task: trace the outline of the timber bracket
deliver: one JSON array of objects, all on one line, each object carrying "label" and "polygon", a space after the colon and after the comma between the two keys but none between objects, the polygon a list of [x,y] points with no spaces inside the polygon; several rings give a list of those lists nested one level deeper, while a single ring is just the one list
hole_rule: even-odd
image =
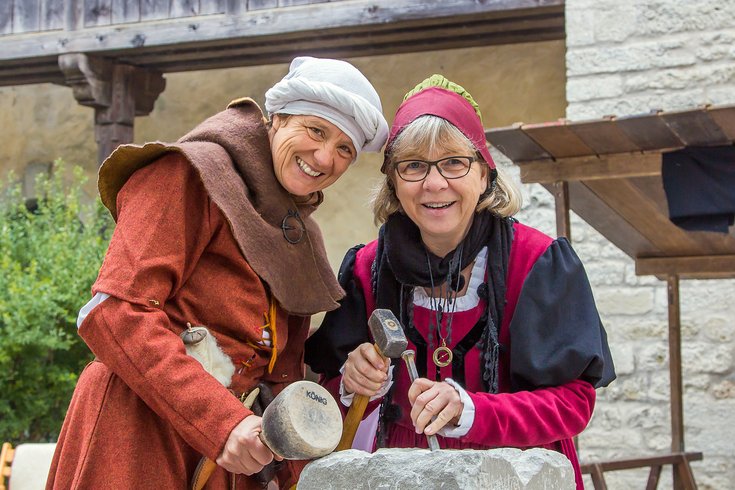
[{"label": "timber bracket", "polygon": [[72,88],[75,99],[81,104],[95,109],[95,136],[98,146],[98,163],[102,162],[118,145],[133,142],[134,117],[148,115],[152,110],[156,100],[165,87],[165,80],[161,72],[128,64],[118,63],[113,59],[81,53],[61,54],[58,59],[59,67],[63,74],[66,84]]}]

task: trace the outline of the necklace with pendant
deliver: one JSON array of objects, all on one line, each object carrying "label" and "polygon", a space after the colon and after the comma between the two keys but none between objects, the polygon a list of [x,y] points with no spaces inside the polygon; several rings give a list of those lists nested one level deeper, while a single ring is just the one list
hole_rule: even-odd
[{"label": "necklace with pendant", "polygon": [[[461,272],[462,244],[450,263],[446,284],[446,298],[441,293],[441,284],[439,288],[439,298],[434,297],[435,286],[428,253],[426,254],[431,284],[431,289],[430,300],[432,309],[435,313],[435,320],[436,334],[440,343],[437,348],[433,350],[432,359],[434,363],[439,369],[451,365],[453,358],[453,351],[447,345],[448,341],[451,345],[451,328],[456,306],[456,300],[459,288],[453,286],[452,278],[453,269],[456,269],[457,276],[454,280],[460,285],[459,279]],[[429,324],[429,344],[430,350],[433,346],[434,337],[432,326],[432,322],[430,319]],[[445,312],[447,313],[446,324],[446,336],[442,335],[442,326]],[[456,268],[454,263],[456,260]]]},{"label": "necklace with pendant", "polygon": [[[434,350],[432,358],[435,365],[440,368],[448,366],[453,361],[453,352],[446,344],[446,338],[441,334],[443,313],[441,304],[438,305],[437,320],[437,334],[440,340],[440,345]],[[453,311],[447,319],[447,327],[446,325],[447,337],[451,339],[451,324],[453,317]]]}]

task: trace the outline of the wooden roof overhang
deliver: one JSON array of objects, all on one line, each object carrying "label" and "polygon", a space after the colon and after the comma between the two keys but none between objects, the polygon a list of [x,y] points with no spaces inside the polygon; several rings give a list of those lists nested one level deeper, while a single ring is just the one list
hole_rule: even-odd
[{"label": "wooden roof overhang", "polygon": [[672,276],[703,279],[735,278],[735,235],[711,232],[689,232],[678,227],[669,220],[667,202],[661,178],[661,154],[689,146],[708,146],[731,145],[735,139],[735,106],[708,107],[669,112],[655,111],[646,114],[576,122],[563,120],[540,124],[515,124],[509,127],[487,130],[486,135],[489,142],[519,166],[523,183],[541,183],[559,199],[568,199],[568,207],[634,260],[637,275],[654,275],[662,279]]},{"label": "wooden roof overhang", "polygon": [[558,39],[564,39],[564,0],[301,0],[66,0],[9,0],[0,3],[0,86],[47,82],[65,84],[65,77],[59,67],[59,56],[72,53],[81,53],[163,73],[287,62],[300,53],[328,57],[350,57]]},{"label": "wooden roof overhang", "polygon": [[595,488],[606,488],[603,471],[650,467],[648,488],[656,488],[662,464],[673,464],[674,488],[696,489],[696,484],[688,461],[702,460],[702,452],[685,452],[680,307],[680,278],[714,279],[735,277],[735,235],[714,232],[688,232],[674,225],[668,218],[668,207],[661,176],[662,154],[690,146],[713,146],[732,145],[735,138],[735,105],[730,105],[669,112],[655,111],[646,114],[575,122],[564,120],[540,124],[518,124],[486,131],[488,141],[520,167],[521,179],[524,183],[539,183],[551,191],[555,199],[558,235],[570,236],[569,209],[573,211],[614,244],[635,260],[636,275],[654,275],[667,282],[668,328],[671,424],[671,453],[656,457],[639,457],[619,461],[584,464],[583,472],[591,474]]}]

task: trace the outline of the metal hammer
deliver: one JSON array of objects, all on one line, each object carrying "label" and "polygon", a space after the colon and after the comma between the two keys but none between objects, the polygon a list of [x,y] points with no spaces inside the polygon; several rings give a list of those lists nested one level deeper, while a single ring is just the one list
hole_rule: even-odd
[{"label": "metal hammer", "polygon": [[[262,442],[275,454],[289,460],[302,460],[315,459],[331,453],[339,442],[342,432],[342,416],[336,401],[326,389],[314,382],[303,380],[291,384],[278,394],[263,412],[261,424],[262,429],[259,435]],[[194,474],[191,489],[200,490],[216,468],[216,463],[208,458],[203,458]],[[258,393],[253,396],[248,396],[244,403],[249,409]]]},{"label": "metal hammer", "polygon": [[[407,339],[398,319],[389,309],[376,309],[372,313],[368,321],[369,328],[373,338],[375,350],[384,360],[388,358],[399,358],[408,345]],[[344,422],[342,437],[337,446],[337,451],[350,449],[356,432],[369,400],[369,396],[355,394]]]}]

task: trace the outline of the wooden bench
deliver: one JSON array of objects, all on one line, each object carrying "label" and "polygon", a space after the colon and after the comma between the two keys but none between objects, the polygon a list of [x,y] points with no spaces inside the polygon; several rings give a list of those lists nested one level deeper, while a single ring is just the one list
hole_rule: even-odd
[{"label": "wooden bench", "polygon": [[650,467],[650,472],[645,490],[653,490],[657,488],[663,465],[673,465],[685,490],[696,490],[696,483],[689,462],[702,460],[704,455],[700,452],[679,452],[647,457],[582,464],[581,468],[582,474],[590,474],[595,490],[608,490],[604,478],[603,473],[607,471],[614,471]]}]

